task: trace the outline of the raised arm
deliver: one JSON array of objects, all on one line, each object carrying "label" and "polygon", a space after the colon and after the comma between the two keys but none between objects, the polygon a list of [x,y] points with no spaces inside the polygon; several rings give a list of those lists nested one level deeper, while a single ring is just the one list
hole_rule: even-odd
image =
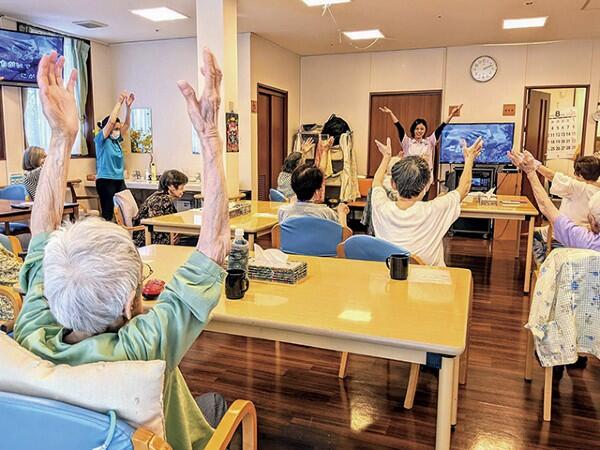
[{"label": "raised arm", "polygon": [[54,51],[49,55],[43,56],[38,67],[37,80],[39,87],[39,92],[43,113],[51,127],[51,136],[46,159],[41,172],[37,187],[35,199],[31,215],[30,227],[32,236],[56,230],[61,224],[65,202],[66,184],[70,160],[70,153],[75,141],[79,128],[79,118],[75,100],[74,90],[77,77],[77,71],[73,69],[65,87],[62,75],[65,60]]},{"label": "raised arm", "polygon": [[457,115],[458,115],[461,110],[464,104],[460,104],[452,109],[448,117],[445,122],[443,122],[438,126],[434,132],[436,140],[440,140],[441,134],[443,130],[450,121]]},{"label": "raised arm", "polygon": [[470,191],[472,183],[472,171],[475,159],[479,156],[484,142],[480,136],[470,147],[467,147],[465,141],[462,142],[463,147],[464,161],[465,159],[463,172],[460,178],[459,184],[456,190],[459,194],[462,200],[467,196]]},{"label": "raised arm", "polygon": [[398,132],[399,138],[399,140],[401,143],[405,135],[405,131],[398,119],[392,111],[388,107],[384,106],[385,107],[379,107],[379,110],[384,113],[389,115],[390,118],[394,124]]},{"label": "raised arm", "polygon": [[127,93],[123,91],[120,95],[109,116],[109,120],[102,130],[103,135],[104,139],[108,139],[115,125],[119,115],[120,110],[123,104],[127,98]]},{"label": "raised arm", "polygon": [[382,154],[382,159],[380,164],[377,170],[374,175],[372,186],[375,187],[379,186],[383,186],[383,181],[386,174],[387,168],[390,162],[391,158],[392,149],[391,148],[391,139],[388,137],[385,144],[383,144],[377,140],[375,140],[378,149]]},{"label": "raised arm", "polygon": [[222,73],[218,67],[215,56],[205,47],[203,53],[203,66],[201,70],[204,77],[204,87],[202,96],[198,99],[192,86],[187,81],[179,81],[178,86],[186,101],[188,113],[193,126],[200,138],[201,142],[203,161],[203,185],[202,189],[204,196],[203,221],[197,245],[197,250],[203,253],[221,266],[229,250],[230,242],[230,234],[227,189],[223,161],[223,146],[218,127],[218,121],[220,102],[220,86],[222,78]]},{"label": "raised arm", "polygon": [[513,152],[509,152],[508,155],[514,165],[521,169],[526,174],[531,186],[540,211],[551,223],[554,223],[559,216],[559,211],[551,200],[544,187],[537,176],[535,164],[535,159],[530,155]]},{"label": "raised arm", "polygon": [[127,97],[125,101],[126,109],[126,115],[125,120],[121,128],[121,132],[122,134],[127,133],[130,127],[131,109],[132,105],[135,100],[135,95],[131,92]]},{"label": "raised arm", "polygon": [[535,170],[541,175],[548,180],[551,181],[553,180],[556,173],[555,171],[543,165],[540,161],[536,160],[534,156],[528,151],[524,150],[522,154],[523,161],[528,164],[533,164]]}]

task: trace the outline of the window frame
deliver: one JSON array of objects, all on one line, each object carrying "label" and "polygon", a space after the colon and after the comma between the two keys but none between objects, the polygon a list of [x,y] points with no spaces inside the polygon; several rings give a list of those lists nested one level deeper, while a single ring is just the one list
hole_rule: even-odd
[{"label": "window frame", "polygon": [[[70,155],[71,159],[79,159],[96,158],[96,154],[94,142],[94,131],[95,127],[94,118],[93,79],[92,74],[92,44],[90,40],[74,36],[53,30],[48,30],[38,26],[29,24],[22,22],[17,22],[17,31],[22,31],[22,27],[31,27],[43,32],[46,32],[72,39],[77,39],[86,42],[90,47],[89,55],[86,62],[88,78],[88,89],[85,107],[85,123],[84,134],[88,150],[88,155]],[[24,121],[25,121],[23,88],[20,88],[21,96],[23,128],[25,126]],[[24,148],[28,147],[27,138],[23,132]],[[0,159],[1,161],[4,148],[0,141]],[[4,136],[3,129],[0,132],[0,137]],[[2,112],[0,104],[0,114]],[[0,120],[0,126],[3,124]]]}]

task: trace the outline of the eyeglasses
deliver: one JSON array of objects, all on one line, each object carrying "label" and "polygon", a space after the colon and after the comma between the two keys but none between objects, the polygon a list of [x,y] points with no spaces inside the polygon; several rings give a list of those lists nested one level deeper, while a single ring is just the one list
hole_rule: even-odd
[{"label": "eyeglasses", "polygon": [[150,265],[146,263],[143,263],[143,281],[146,281],[154,272],[154,271]]}]

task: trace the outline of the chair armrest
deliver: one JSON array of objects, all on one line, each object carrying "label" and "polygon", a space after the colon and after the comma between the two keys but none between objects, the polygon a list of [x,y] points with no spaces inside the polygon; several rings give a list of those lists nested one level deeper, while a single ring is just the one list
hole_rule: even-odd
[{"label": "chair armrest", "polygon": [[140,225],[136,226],[128,227],[124,226],[124,228],[131,232],[136,231],[145,231],[145,226],[143,225]]},{"label": "chair armrest", "polygon": [[146,429],[142,428],[138,428],[133,434],[131,439],[133,446],[133,450],[172,450],[172,448],[165,440]]},{"label": "chair armrest", "polygon": [[204,450],[225,450],[229,444],[238,426],[242,423],[243,443],[242,450],[253,450],[257,448],[257,419],[256,410],[252,402],[247,400],[236,400],[230,407],[217,427],[213,435]]}]

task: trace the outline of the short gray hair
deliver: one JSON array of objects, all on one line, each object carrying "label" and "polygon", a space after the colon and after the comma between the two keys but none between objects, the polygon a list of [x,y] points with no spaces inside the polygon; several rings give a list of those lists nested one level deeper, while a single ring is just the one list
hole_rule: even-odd
[{"label": "short gray hair", "polygon": [[418,156],[409,156],[402,159],[393,166],[391,172],[392,178],[399,194],[402,198],[409,199],[416,197],[426,188],[431,178],[431,171],[428,162],[424,159]]},{"label": "short gray hair", "polygon": [[132,292],[138,288],[141,282],[142,265],[140,256],[128,232],[117,225],[98,218],[89,218],[73,223],[67,223],[52,234],[46,246],[43,260],[44,280],[44,294],[48,302],[51,313],[60,324],[71,330],[96,334],[101,333],[122,316],[126,303]]}]

